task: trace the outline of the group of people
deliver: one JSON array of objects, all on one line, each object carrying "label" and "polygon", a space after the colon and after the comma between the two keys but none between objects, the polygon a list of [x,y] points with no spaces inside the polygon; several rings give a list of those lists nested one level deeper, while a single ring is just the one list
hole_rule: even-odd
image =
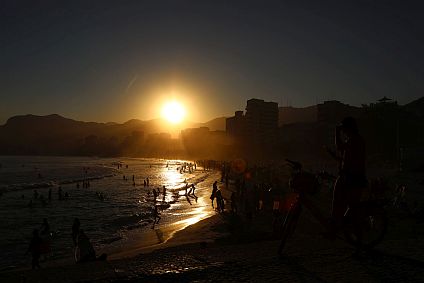
[{"label": "group of people", "polygon": [[[182,165],[177,167],[177,172],[178,170],[181,174],[186,172],[190,173],[194,172],[197,168],[197,165],[198,164],[189,162],[191,163],[184,162]],[[167,164],[167,168],[168,167],[169,165]]]},{"label": "group of people", "polygon": [[[32,257],[32,269],[37,269],[41,268],[40,263],[40,259],[42,254],[47,254],[51,253],[51,242],[53,234],[50,230],[50,226],[48,222],[47,218],[44,218],[40,229],[34,229],[32,234],[32,238],[29,244],[26,254],[31,253]],[[107,258],[107,254],[103,254],[99,257],[96,257],[96,253],[93,246],[90,241],[90,240],[81,227],[79,218],[75,218],[72,227],[72,231],[71,235],[74,249],[74,257],[76,263],[98,260],[104,260]]]},{"label": "group of people", "polygon": [[[152,189],[153,200],[155,204],[156,203],[158,196],[162,193],[162,200],[164,203],[166,196],[167,190],[165,186],[162,186],[162,192],[161,191],[159,187],[155,189]],[[147,194],[148,198],[150,195],[150,191],[148,191]]]},{"label": "group of people", "polygon": [[[48,191],[48,195],[47,199],[43,196],[45,195],[40,194],[37,189],[34,189],[33,192],[33,197],[29,200],[28,207],[32,208],[34,206],[34,202],[35,200],[39,200],[44,208],[48,203],[50,203],[52,200],[52,191],[51,187]],[[66,200],[70,197],[68,192],[65,192],[63,195],[63,191],[61,187],[59,185],[58,189],[57,194],[58,192],[58,200]],[[21,196],[21,199],[25,199],[25,195],[23,193]]]},{"label": "group of people", "polygon": [[[225,207],[224,200],[221,190],[218,187],[217,182],[216,180],[213,184],[212,192],[210,198],[212,203],[212,207],[214,208],[219,212],[224,212]],[[214,206],[214,201],[216,198],[216,208]]]}]

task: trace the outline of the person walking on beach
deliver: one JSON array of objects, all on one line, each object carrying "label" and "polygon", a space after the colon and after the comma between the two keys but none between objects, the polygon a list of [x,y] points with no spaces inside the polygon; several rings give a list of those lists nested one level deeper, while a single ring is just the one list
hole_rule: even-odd
[{"label": "person walking on beach", "polygon": [[193,195],[193,197],[197,198],[195,195],[195,189],[196,189],[194,185],[195,184],[192,184],[190,189],[188,193],[188,195]]},{"label": "person walking on beach", "polygon": [[158,193],[157,193],[156,189],[153,189],[152,191],[154,199],[154,202],[156,202],[157,197]]},{"label": "person walking on beach", "polygon": [[218,189],[215,193],[215,196],[217,204],[217,208],[218,212],[224,212],[224,202],[223,197],[221,192],[222,191]]},{"label": "person walking on beach", "polygon": [[158,206],[156,205],[155,204],[153,211],[153,215],[154,219],[153,220],[153,224],[152,229],[154,229],[155,225],[158,224],[161,218],[160,213],[158,210]]},{"label": "person walking on beach", "polygon": [[213,209],[214,207],[214,200],[216,196],[216,193],[218,189],[217,185],[217,181],[216,180],[213,184],[213,189],[210,197],[212,204]]},{"label": "person walking on beach", "polygon": [[30,242],[28,249],[26,253],[27,255],[30,251],[31,252],[32,258],[32,269],[41,268],[39,264],[40,255],[41,255],[42,240],[39,235],[38,230],[39,229],[34,229],[33,232],[33,236]]},{"label": "person walking on beach", "polygon": [[188,183],[185,183],[185,196],[188,196]]}]

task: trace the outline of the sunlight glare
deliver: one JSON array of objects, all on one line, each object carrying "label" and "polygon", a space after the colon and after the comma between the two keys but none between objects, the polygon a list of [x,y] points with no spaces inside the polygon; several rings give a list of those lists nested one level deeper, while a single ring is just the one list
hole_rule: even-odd
[{"label": "sunlight glare", "polygon": [[165,104],[162,109],[162,115],[165,119],[174,124],[180,123],[184,118],[185,114],[185,110],[182,104],[176,101],[170,101]]}]

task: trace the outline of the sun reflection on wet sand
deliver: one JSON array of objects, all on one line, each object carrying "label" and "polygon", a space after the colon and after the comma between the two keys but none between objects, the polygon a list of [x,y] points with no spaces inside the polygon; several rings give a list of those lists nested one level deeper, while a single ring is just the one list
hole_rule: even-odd
[{"label": "sun reflection on wet sand", "polygon": [[[164,168],[162,171],[162,177],[167,189],[166,201],[178,192],[178,198],[177,202],[171,204],[171,207],[162,212],[162,221],[153,229],[148,229],[134,233],[130,245],[132,248],[125,250],[115,251],[111,258],[119,258],[124,256],[133,255],[142,252],[147,252],[164,245],[169,245],[168,241],[178,232],[215,214],[215,212],[211,206],[209,197],[210,195],[209,185],[211,186],[211,181],[217,176],[208,176],[208,182],[199,181],[196,186],[196,197],[191,195],[187,196],[184,191],[185,186],[184,179],[189,176],[182,174],[174,168]],[[170,243],[172,246],[176,243]]]}]

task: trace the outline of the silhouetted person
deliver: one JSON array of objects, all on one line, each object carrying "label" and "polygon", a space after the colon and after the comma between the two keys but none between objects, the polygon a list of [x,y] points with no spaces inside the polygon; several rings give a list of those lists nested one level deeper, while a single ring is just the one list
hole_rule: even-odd
[{"label": "silhouetted person", "polygon": [[47,218],[43,218],[43,222],[40,228],[41,230],[41,235],[44,236],[49,236],[50,234],[50,226],[48,222]]},{"label": "silhouetted person", "polygon": [[236,193],[234,192],[232,192],[231,197],[231,212],[234,214],[238,213],[237,212],[237,202]]},{"label": "silhouetted person", "polygon": [[33,232],[33,236],[31,240],[27,251],[26,254],[30,252],[31,252],[32,258],[32,269],[41,268],[39,264],[39,259],[41,254],[42,244],[42,240],[39,235],[38,230],[39,229],[34,229]]},{"label": "silhouetted person", "polygon": [[60,186],[58,189],[58,199],[61,200],[63,199],[62,190],[62,189]]},{"label": "silhouetted person", "polygon": [[163,186],[163,192],[162,190],[163,197],[163,201],[165,201],[166,195],[166,188],[167,187]]},{"label": "silhouetted person", "polygon": [[215,197],[216,199],[218,212],[223,212],[224,210],[224,202],[221,191],[218,189],[215,193]]},{"label": "silhouetted person", "polygon": [[34,190],[33,193],[33,198],[36,199],[38,198],[39,194],[37,190]]},{"label": "silhouetted person", "polygon": [[158,210],[158,206],[156,205],[155,204],[153,211],[153,217],[154,217],[152,229],[155,227],[155,224],[158,224],[160,220],[161,219],[160,214]]},{"label": "silhouetted person", "polygon": [[197,203],[197,196],[195,194],[195,189],[196,189],[194,185],[195,184],[192,184],[189,193],[188,191],[188,195],[192,195],[196,200]]},{"label": "silhouetted person", "polygon": [[49,189],[48,194],[48,201],[51,202],[52,195],[52,191],[53,190]]},{"label": "silhouetted person", "polygon": [[74,246],[77,246],[77,239],[80,228],[80,220],[78,218],[74,218],[73,224],[72,227],[72,238]]},{"label": "silhouetted person", "polygon": [[96,260],[96,254],[94,249],[89,239],[86,235],[82,229],[80,229],[78,233],[77,240],[77,254],[76,258],[78,263],[83,262],[92,261]]},{"label": "silhouetted person", "polygon": [[216,193],[218,189],[217,185],[217,181],[216,180],[213,184],[213,189],[210,197],[212,204],[213,209],[214,207],[214,200],[216,196]]},{"label": "silhouetted person", "polygon": [[143,183],[144,187],[148,186],[147,185],[147,183],[145,179]]},{"label": "silhouetted person", "polygon": [[149,178],[147,176],[146,181],[146,185],[149,186]]},{"label": "silhouetted person", "polygon": [[156,202],[157,196],[158,194],[155,188],[154,190],[153,188],[152,192],[154,197],[154,201]]},{"label": "silhouetted person", "polygon": [[339,228],[344,214],[348,206],[353,205],[360,201],[362,190],[367,184],[365,165],[366,160],[365,143],[363,139],[360,135],[358,129],[355,119],[351,117],[348,117],[342,120],[342,124],[336,127],[335,140],[336,149],[338,150],[339,155],[335,156],[339,162],[339,174],[334,187],[333,196],[332,219],[335,229]]},{"label": "silhouetted person", "polygon": [[47,201],[45,200],[43,195],[40,195],[39,199],[40,199],[42,205],[44,208],[47,204]]}]

